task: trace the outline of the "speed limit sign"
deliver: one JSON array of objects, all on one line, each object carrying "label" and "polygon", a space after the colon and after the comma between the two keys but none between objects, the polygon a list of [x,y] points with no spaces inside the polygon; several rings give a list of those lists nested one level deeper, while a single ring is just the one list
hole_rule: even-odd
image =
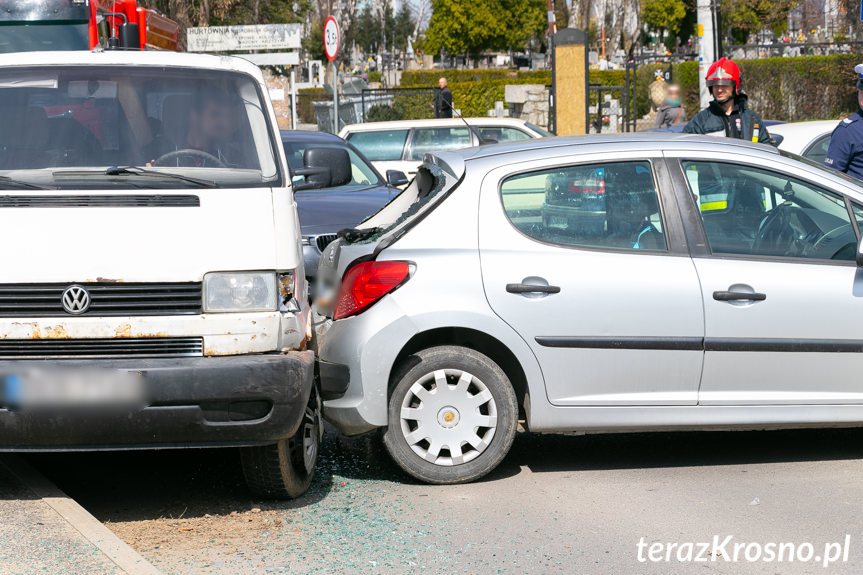
[{"label": "speed limit sign", "polygon": [[324,46],[326,55],[329,60],[332,61],[336,58],[338,52],[340,40],[340,32],[338,24],[333,16],[329,16],[325,21],[324,30]]}]

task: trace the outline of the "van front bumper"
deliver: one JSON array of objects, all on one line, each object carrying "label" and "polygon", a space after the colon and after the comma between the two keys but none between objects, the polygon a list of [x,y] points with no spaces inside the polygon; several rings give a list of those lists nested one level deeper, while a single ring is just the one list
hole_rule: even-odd
[{"label": "van front bumper", "polygon": [[0,401],[0,451],[50,451],[251,445],[269,444],[294,435],[300,426],[314,381],[314,354],[310,351],[213,357],[136,359],[60,360],[48,362],[0,361],[0,374],[24,373],[32,369],[70,370],[77,368],[126,371],[141,374],[147,396],[145,407],[125,412],[93,410],[18,410]]}]

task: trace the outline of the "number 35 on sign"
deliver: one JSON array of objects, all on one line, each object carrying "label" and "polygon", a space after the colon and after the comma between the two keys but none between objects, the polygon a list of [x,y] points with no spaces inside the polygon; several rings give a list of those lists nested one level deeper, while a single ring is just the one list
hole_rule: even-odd
[{"label": "number 35 on sign", "polygon": [[339,27],[334,17],[330,16],[325,20],[324,31],[324,47],[327,58],[331,61],[335,59],[338,52],[340,40],[340,32]]}]

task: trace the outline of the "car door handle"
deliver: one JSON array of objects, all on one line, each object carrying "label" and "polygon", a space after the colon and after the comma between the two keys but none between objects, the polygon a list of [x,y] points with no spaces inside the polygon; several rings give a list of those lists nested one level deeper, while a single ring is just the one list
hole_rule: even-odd
[{"label": "car door handle", "polygon": [[559,286],[547,285],[537,285],[518,283],[511,283],[506,285],[506,292],[515,294],[536,293],[555,294],[561,291]]},{"label": "car door handle", "polygon": [[719,301],[738,301],[742,300],[749,301],[762,301],[766,300],[766,294],[762,293],[739,292],[727,291],[713,291],[713,299]]}]

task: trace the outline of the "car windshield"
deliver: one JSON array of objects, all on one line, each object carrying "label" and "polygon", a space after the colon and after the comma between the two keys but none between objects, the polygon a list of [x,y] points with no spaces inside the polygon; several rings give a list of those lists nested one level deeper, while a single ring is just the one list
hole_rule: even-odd
[{"label": "car windshield", "polygon": [[86,50],[90,48],[88,22],[90,15],[90,7],[87,3],[73,0],[0,0],[0,53],[35,51]]},{"label": "car windshield", "polygon": [[[348,153],[351,163],[352,181],[338,188],[342,191],[357,191],[371,187],[385,185],[377,172],[369,163],[350,147],[333,143],[322,142],[322,143],[304,141],[302,142],[287,141],[282,143],[284,148],[289,167],[293,172],[304,167],[304,153],[307,148],[334,148],[345,149]],[[304,176],[293,175],[293,182],[304,182]],[[312,191],[322,191],[320,190],[308,190]]]},{"label": "car windshield", "polygon": [[[204,180],[219,187],[273,186],[281,180],[269,126],[256,81],[248,75],[229,71],[181,68],[114,66],[67,66],[50,68],[11,68],[0,71],[0,106],[7,117],[0,135],[0,188],[34,185],[64,189],[134,187],[177,187],[196,186],[195,180]],[[115,168],[134,166],[135,170],[119,170]]]},{"label": "car windshield", "polygon": [[87,50],[89,46],[89,31],[87,22],[70,22],[58,23],[52,22],[32,24],[22,22],[8,23],[0,21],[0,53],[39,51]]}]

